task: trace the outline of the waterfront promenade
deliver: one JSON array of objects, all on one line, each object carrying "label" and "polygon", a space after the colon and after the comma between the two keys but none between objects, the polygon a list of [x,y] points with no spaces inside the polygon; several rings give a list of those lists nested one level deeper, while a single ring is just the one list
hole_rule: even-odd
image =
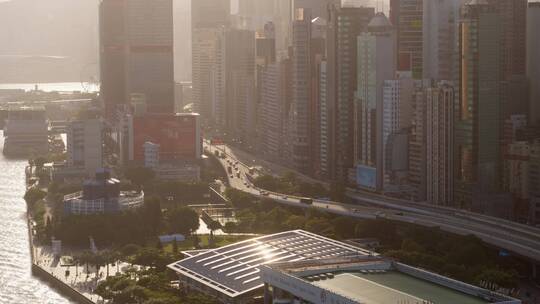
[{"label": "waterfront promenade", "polygon": [[[93,293],[100,282],[105,280],[107,275],[107,266],[101,266],[98,273],[96,273],[96,268],[90,265],[80,265],[76,266],[71,264],[71,259],[76,253],[70,250],[62,250],[61,257],[55,257],[50,246],[39,246],[33,243],[34,234],[30,231],[30,241],[32,260],[32,270],[33,274],[45,281],[76,303],[85,304],[94,304],[107,303],[99,296]],[[118,265],[109,264],[109,275],[112,276],[122,271],[131,266],[127,263],[121,263]]]}]

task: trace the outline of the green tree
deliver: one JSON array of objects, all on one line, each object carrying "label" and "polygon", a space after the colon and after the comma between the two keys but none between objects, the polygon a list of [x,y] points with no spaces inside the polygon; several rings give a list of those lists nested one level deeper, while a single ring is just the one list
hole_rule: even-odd
[{"label": "green tree", "polygon": [[130,167],[126,169],[125,174],[126,178],[130,180],[131,182],[139,187],[141,187],[149,182],[155,178],[155,174],[153,170],[148,168],[142,167]]},{"label": "green tree", "polygon": [[29,189],[28,189],[24,196],[24,200],[26,201],[29,206],[33,206],[36,202],[45,198],[47,194],[47,193],[37,188],[33,187]]},{"label": "green tree", "polygon": [[169,211],[168,217],[168,221],[171,233],[180,233],[186,236],[190,235],[199,228],[199,216],[193,209],[186,207],[181,207]]},{"label": "green tree", "polygon": [[144,219],[149,228],[153,235],[159,233],[162,223],[162,219],[161,200],[157,197],[151,197],[146,199],[145,198],[144,209]]},{"label": "green tree", "polygon": [[179,249],[178,247],[178,243],[176,237],[175,237],[172,244],[172,250],[175,255],[178,254]]}]

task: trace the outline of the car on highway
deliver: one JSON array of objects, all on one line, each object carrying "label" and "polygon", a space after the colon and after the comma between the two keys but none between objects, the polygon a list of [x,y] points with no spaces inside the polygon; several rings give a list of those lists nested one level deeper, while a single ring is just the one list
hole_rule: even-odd
[{"label": "car on highway", "polygon": [[260,194],[264,196],[269,196],[269,192],[262,190],[264,191],[260,191]]},{"label": "car on highway", "polygon": [[282,198],[283,199],[287,200],[289,197],[287,195],[283,195]]},{"label": "car on highway", "polygon": [[301,198],[300,201],[300,203],[307,205],[313,205],[313,199],[309,198]]}]

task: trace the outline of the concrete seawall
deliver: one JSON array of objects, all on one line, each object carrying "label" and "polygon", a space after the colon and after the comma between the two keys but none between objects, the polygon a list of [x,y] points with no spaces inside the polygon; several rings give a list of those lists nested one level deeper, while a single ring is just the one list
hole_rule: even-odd
[{"label": "concrete seawall", "polygon": [[82,304],[95,304],[95,303],[62,281],[46,271],[39,266],[33,263],[32,266],[32,274],[35,276],[48,283],[57,290],[63,295],[67,297],[71,300],[77,303]]},{"label": "concrete seawall", "polygon": [[29,213],[27,219],[28,230],[29,240],[29,247],[31,258],[31,271],[34,276],[47,283],[61,294],[68,298],[72,301],[79,304],[97,304],[86,297],[75,289],[70,286],[58,278],[57,278],[37,264],[35,258],[35,248],[33,242],[33,232],[32,219]]}]

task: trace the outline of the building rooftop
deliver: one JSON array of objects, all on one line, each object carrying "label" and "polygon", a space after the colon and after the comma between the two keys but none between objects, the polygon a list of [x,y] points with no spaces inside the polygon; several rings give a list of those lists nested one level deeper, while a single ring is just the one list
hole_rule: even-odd
[{"label": "building rooftop", "polygon": [[[287,291],[311,290],[311,293],[305,293],[306,300],[318,300],[320,295],[333,300],[340,299],[355,303],[370,304],[393,303],[449,304],[520,303],[518,300],[436,274],[387,259],[378,257],[350,257],[322,260],[308,260],[291,263],[281,263],[269,264],[262,266],[261,275],[265,283],[283,288]],[[319,289],[318,293],[312,288]],[[309,299],[311,295],[315,299]]]},{"label": "building rooftop", "polygon": [[307,260],[318,260],[342,257],[365,257],[370,256],[370,252],[353,246],[301,230],[295,230],[251,239],[220,248],[197,252],[186,252],[188,258],[167,266],[179,274],[186,276],[217,291],[230,297],[236,297],[247,293],[263,286],[260,275],[260,266],[271,263],[296,262]]}]

